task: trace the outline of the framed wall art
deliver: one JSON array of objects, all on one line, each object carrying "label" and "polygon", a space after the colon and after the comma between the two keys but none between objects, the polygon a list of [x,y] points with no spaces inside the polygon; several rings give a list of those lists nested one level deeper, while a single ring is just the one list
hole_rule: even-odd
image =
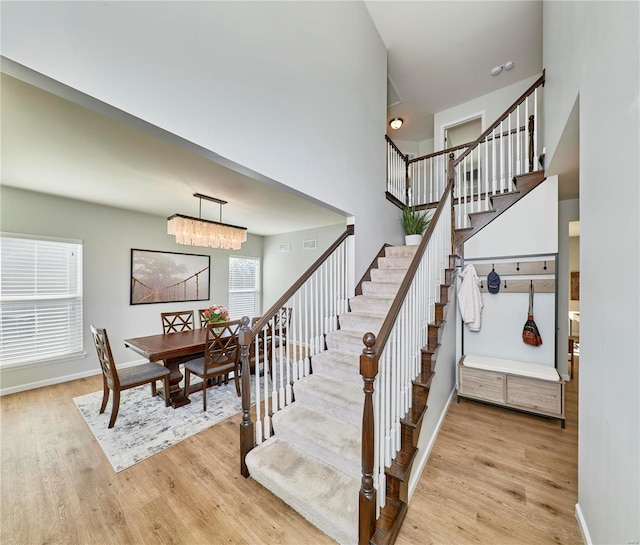
[{"label": "framed wall art", "polygon": [[579,300],[580,298],[579,279],[580,275],[579,271],[575,271],[570,273],[571,277],[570,292],[571,290],[571,300]]},{"label": "framed wall art", "polygon": [[144,304],[210,300],[210,256],[149,250],[131,249],[130,290],[130,305]]}]

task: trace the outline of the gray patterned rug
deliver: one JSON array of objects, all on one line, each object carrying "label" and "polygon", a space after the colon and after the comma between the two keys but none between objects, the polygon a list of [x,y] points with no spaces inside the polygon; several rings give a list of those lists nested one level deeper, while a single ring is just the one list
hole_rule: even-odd
[{"label": "gray patterned rug", "polygon": [[164,400],[160,397],[151,397],[150,385],[145,385],[122,392],[118,416],[114,428],[108,429],[113,397],[112,392],[105,413],[99,414],[103,393],[99,391],[74,398],[74,402],[77,406],[115,471],[119,472],[159,452],[240,412],[242,408],[241,398],[237,396],[233,379],[226,385],[210,387],[207,392],[207,412],[202,411],[202,391],[190,395],[191,404],[176,409],[164,406]]}]

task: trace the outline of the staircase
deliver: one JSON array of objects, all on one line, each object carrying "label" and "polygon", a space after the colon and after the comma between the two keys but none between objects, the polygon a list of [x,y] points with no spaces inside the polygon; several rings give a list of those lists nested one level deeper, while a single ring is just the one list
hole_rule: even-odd
[{"label": "staircase", "polygon": [[[352,545],[358,543],[358,495],[362,479],[361,451],[363,407],[363,383],[358,362],[363,348],[362,338],[366,332],[378,333],[418,246],[386,246],[384,257],[377,258],[377,267],[370,269],[370,280],[362,282],[362,294],[350,298],[350,311],[339,316],[340,329],[326,334],[326,350],[311,357],[312,373],[294,384],[294,403],[273,414],[272,420],[274,435],[248,453],[246,461],[251,477],[285,501],[311,522],[339,543]],[[414,408],[420,413],[409,415],[408,420],[413,428],[420,424],[426,405],[426,396],[432,375],[431,363],[429,369],[419,378],[420,401]],[[443,317],[441,304],[440,321]]]},{"label": "staircase", "polygon": [[458,254],[463,252],[461,250],[463,243],[474,235],[536,187],[546,179],[544,171],[540,170],[518,175],[513,178],[514,191],[496,194],[488,197],[490,204],[490,208],[484,211],[468,213],[470,227],[455,229],[454,234],[454,248]]}]

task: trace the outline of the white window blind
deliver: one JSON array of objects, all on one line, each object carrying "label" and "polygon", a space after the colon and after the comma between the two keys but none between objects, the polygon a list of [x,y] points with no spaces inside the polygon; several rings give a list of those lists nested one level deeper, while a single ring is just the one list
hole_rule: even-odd
[{"label": "white window blind", "polygon": [[229,261],[229,311],[231,319],[239,319],[244,316],[254,317],[260,315],[260,260],[256,258],[249,258],[230,256]]},{"label": "white window blind", "polygon": [[0,366],[29,363],[75,355],[83,352],[82,315],[82,243],[28,238],[15,235],[1,235],[0,240]]}]

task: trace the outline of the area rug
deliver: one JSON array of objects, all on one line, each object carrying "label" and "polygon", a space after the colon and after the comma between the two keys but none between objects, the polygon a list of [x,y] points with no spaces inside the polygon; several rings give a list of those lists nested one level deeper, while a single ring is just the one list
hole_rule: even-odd
[{"label": "area rug", "polygon": [[114,428],[108,429],[113,397],[112,392],[105,413],[99,414],[102,397],[102,391],[87,394],[73,399],[88,425],[115,471],[119,472],[153,455],[242,411],[241,398],[237,396],[234,382],[231,379],[227,385],[215,386],[208,389],[207,404],[207,412],[202,411],[202,391],[190,394],[191,403],[179,408],[165,407],[162,397],[151,397],[149,384],[122,392],[118,416]]}]

